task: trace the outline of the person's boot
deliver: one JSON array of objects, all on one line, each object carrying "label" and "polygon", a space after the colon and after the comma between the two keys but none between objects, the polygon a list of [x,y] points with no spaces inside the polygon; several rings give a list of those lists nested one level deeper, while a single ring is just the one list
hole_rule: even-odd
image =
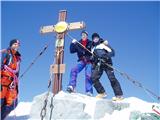
[{"label": "person's boot", "polygon": [[74,88],[72,86],[68,86],[66,91],[70,93],[71,93],[75,92]]},{"label": "person's boot", "polygon": [[119,95],[111,98],[113,99],[111,100],[116,101],[120,101],[124,99],[125,98],[121,95]]},{"label": "person's boot", "polygon": [[93,95],[93,93],[89,92],[87,92],[86,95],[92,97]]},{"label": "person's boot", "polygon": [[107,95],[104,91],[104,93],[100,93],[95,97],[98,98],[102,99],[107,97]]}]

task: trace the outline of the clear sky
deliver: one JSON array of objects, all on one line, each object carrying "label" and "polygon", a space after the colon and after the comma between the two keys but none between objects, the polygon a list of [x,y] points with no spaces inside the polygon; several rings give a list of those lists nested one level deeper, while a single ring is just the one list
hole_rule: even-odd
[{"label": "clear sky", "polygon": [[[113,59],[114,67],[118,68],[118,69],[127,73],[140,82],[147,88],[151,89],[153,91],[158,95],[160,94],[160,90],[159,63],[159,30],[159,10],[160,4],[156,2],[89,2],[21,2],[2,2],[1,7],[2,16],[1,17],[2,23],[1,30],[1,36],[2,48],[7,48],[10,40],[17,37],[21,42],[21,46],[20,51],[22,55],[21,69],[21,73],[23,72],[47,42],[52,41],[51,44],[47,50],[34,65],[24,77],[20,81],[20,101],[32,101],[33,97],[46,91],[49,77],[49,68],[52,63],[53,65],[53,59],[55,40],[54,34],[40,35],[40,26],[56,24],[58,20],[58,14],[59,10],[66,9],[68,13],[67,16],[67,22],[85,21],[87,27],[86,29],[89,33],[89,37],[90,39],[93,32],[98,32],[102,38],[107,39],[116,52],[116,55]],[[132,83],[125,79],[117,73],[115,74],[120,83],[124,93],[124,97],[129,97],[134,96],[147,101],[153,101],[142,89],[135,87]],[[63,90],[66,90],[66,87],[69,81],[69,76],[71,68],[77,63],[77,58],[76,54],[70,54],[69,47],[71,40],[70,38],[66,36],[65,43],[65,53],[64,62],[66,65],[66,71],[63,77]],[[113,97],[113,92],[106,74],[104,73],[101,79],[109,98]],[[77,84],[77,92],[84,93],[84,70],[78,75]],[[74,38],[79,39],[81,30],[77,30],[75,31],[69,32]],[[94,88],[94,95],[97,94]]]}]

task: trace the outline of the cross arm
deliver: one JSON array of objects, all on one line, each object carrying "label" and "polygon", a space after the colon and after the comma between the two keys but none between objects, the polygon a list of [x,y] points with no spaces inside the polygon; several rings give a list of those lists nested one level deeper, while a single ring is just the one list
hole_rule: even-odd
[{"label": "cross arm", "polygon": [[69,23],[68,26],[68,30],[71,30],[82,29],[86,27],[85,23],[82,21],[81,22],[77,22]]},{"label": "cross arm", "polygon": [[55,28],[54,25],[49,25],[47,26],[42,26],[40,29],[40,33],[44,34],[47,33],[55,32]]}]

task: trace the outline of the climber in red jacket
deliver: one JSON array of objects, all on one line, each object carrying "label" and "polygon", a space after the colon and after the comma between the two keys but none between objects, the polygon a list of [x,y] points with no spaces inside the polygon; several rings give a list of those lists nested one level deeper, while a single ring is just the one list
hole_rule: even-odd
[{"label": "climber in red jacket", "polygon": [[17,95],[18,97],[18,83],[19,69],[20,65],[21,57],[20,53],[18,51],[20,44],[19,40],[15,39],[14,39],[10,41],[10,45],[8,49],[2,51],[1,56],[1,72],[0,70],[1,78],[0,84],[1,86],[1,90],[0,94],[1,100],[1,118],[2,120],[17,106],[18,100]]}]

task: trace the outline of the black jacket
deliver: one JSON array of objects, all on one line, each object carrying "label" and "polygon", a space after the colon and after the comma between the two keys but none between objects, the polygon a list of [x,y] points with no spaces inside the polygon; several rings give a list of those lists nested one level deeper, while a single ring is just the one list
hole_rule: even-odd
[{"label": "black jacket", "polygon": [[[79,62],[81,60],[85,57],[87,61],[90,61],[90,57],[93,55],[86,50],[80,45],[77,43],[71,43],[70,46],[70,53],[77,53],[78,59]],[[91,50],[92,42],[88,39],[87,38],[87,43],[86,47],[90,52]],[[82,39],[78,42],[82,43]]]}]

